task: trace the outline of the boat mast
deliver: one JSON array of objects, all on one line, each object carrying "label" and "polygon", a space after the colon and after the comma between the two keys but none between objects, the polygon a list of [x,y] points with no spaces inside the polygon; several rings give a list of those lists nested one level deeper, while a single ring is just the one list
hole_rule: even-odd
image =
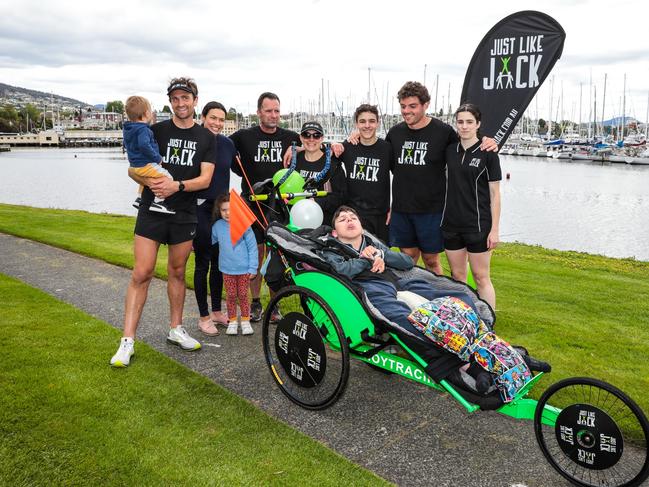
[{"label": "boat mast", "polygon": [[368,84],[367,99],[367,103],[370,104],[371,104],[371,93],[370,84],[371,84],[370,80],[371,76],[371,69],[372,68],[368,67]]},{"label": "boat mast", "polygon": [[645,120],[645,138],[646,140],[649,136],[649,129],[648,131],[649,125],[649,92],[648,90],[647,99],[647,110]]},{"label": "boat mast", "polygon": [[596,85],[593,85],[593,93],[594,91],[593,104],[594,124],[594,137],[597,137],[598,133],[598,129],[596,119],[597,106],[596,105]]},{"label": "boat mast", "polygon": [[438,94],[439,78],[439,74],[436,75],[435,92],[435,107],[434,112],[435,110],[435,115],[436,117],[438,112],[437,108]]},{"label": "boat mast", "polygon": [[626,97],[626,73],[624,74],[623,93],[622,114],[622,126],[621,137],[620,141],[624,139],[624,131],[626,127],[626,117],[625,113]]},{"label": "boat mast", "polygon": [[591,71],[589,79],[589,107],[588,130],[588,134],[587,134],[589,141],[591,140],[592,136],[592,128],[591,124],[593,119],[595,115],[592,112],[592,94],[593,90],[592,79],[592,68]]},{"label": "boat mast", "polygon": [[580,87],[579,108],[579,119],[578,132],[578,136],[579,140],[581,138],[582,118],[582,91],[583,85],[581,81],[580,83]]},{"label": "boat mast", "polygon": [[550,93],[549,114],[548,129],[547,136],[548,140],[551,140],[552,136],[552,114],[553,98],[554,76],[553,74],[551,81],[550,82]]},{"label": "boat mast", "polygon": [[602,105],[602,119],[601,117],[602,123],[602,131],[604,131],[605,109],[606,92],[607,82],[607,73],[605,73],[604,83],[604,87]]}]

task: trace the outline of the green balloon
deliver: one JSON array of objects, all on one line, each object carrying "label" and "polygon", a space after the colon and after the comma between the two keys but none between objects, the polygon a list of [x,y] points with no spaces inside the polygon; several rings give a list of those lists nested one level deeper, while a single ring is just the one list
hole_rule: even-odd
[{"label": "green balloon", "polygon": [[[303,191],[305,181],[301,175],[297,171],[293,171],[281,185],[280,190],[281,193],[297,193]],[[289,169],[281,169],[275,173],[272,179],[273,184],[277,184],[288,170]],[[290,199],[289,204],[291,205],[304,198],[302,197]]]}]

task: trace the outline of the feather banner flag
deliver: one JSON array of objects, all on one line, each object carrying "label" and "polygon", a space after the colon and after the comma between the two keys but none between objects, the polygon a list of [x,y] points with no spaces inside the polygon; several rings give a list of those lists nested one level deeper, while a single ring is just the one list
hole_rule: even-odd
[{"label": "feather banner flag", "polygon": [[233,247],[238,242],[249,227],[256,221],[259,223],[253,212],[237,192],[233,189],[230,189],[230,236]]},{"label": "feather banner flag", "polygon": [[471,103],[477,105],[482,113],[481,134],[494,138],[501,148],[536,93],[562,54],[566,33],[556,20],[544,13],[535,11],[521,11],[508,16],[496,24],[486,35],[477,47],[466,73],[460,103]]}]

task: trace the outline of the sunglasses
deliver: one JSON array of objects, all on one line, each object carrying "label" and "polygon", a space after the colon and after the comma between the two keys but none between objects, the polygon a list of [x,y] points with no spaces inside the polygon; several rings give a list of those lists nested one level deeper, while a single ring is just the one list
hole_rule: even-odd
[{"label": "sunglasses", "polygon": [[309,132],[301,134],[305,139],[318,139],[322,137],[322,134],[315,132]]}]

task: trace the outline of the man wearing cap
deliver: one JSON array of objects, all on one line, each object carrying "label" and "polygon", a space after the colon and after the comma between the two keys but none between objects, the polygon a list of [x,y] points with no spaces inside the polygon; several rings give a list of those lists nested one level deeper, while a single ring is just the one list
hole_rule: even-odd
[{"label": "man wearing cap", "polygon": [[297,156],[295,169],[305,179],[305,186],[315,189],[328,192],[327,196],[314,199],[323,211],[323,220],[326,224],[330,223],[334,213],[346,200],[346,185],[345,172],[343,166],[335,156],[331,155],[328,168],[325,153],[322,149],[324,134],[321,124],[315,121],[310,121],[303,124],[300,133],[300,138],[304,151],[300,151]]},{"label": "man wearing cap", "polygon": [[[236,131],[231,137],[239,154],[243,169],[238,164],[233,164],[232,171],[243,178],[242,183],[242,190],[247,188],[246,176],[251,185],[272,178],[275,173],[283,168],[283,157],[294,142],[301,143],[297,133],[279,127],[280,117],[280,99],[275,93],[265,92],[259,96],[257,104],[257,113],[260,125]],[[250,282],[250,287],[252,296],[251,311],[251,321],[260,321],[263,310],[259,299],[262,279],[259,271],[256,278]],[[259,268],[263,262],[265,254],[264,237],[263,230],[255,223],[253,228],[258,246]],[[263,221],[255,204],[251,208],[262,223]]]},{"label": "man wearing cap", "polygon": [[[188,351],[201,349],[201,344],[190,336],[181,324],[185,297],[185,267],[196,231],[196,192],[207,187],[213,174],[215,159],[214,137],[209,130],[195,123],[193,118],[198,94],[196,83],[190,78],[175,78],[170,83],[167,91],[173,114],[172,119],[155,124],[151,127],[162,157],[162,164],[172,175],[173,179],[149,180],[128,172],[132,179],[145,186],[135,225],[134,253],[135,259],[133,271],[126,295],[123,337],[118,350],[109,363],[116,367],[127,367],[134,352],[133,343],[136,331],[147,296],[148,288],[153,275],[160,244],[168,244],[168,277],[167,290],[170,306],[170,328],[166,337],[168,342]],[[154,196],[165,198],[168,207],[174,210],[176,214],[165,214],[148,211]]]}]

